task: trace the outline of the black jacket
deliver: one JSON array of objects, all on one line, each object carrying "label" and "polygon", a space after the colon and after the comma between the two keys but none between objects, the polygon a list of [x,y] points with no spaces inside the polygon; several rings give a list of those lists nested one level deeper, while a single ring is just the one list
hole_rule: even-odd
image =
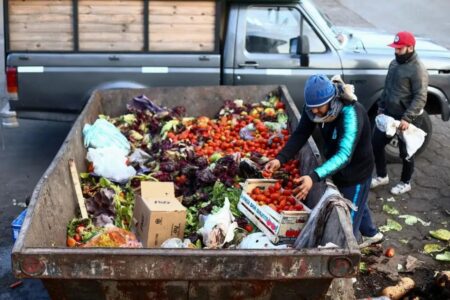
[{"label": "black jacket", "polygon": [[395,59],[391,62],[385,82],[385,87],[378,105],[382,112],[397,119],[403,119],[409,122],[413,122],[415,118],[421,114],[427,100],[428,75],[426,67],[419,60],[415,52],[410,59],[403,64],[399,64]]},{"label": "black jacket", "polygon": [[318,125],[324,140],[324,153],[326,161],[309,174],[300,174],[303,175],[310,175],[314,182],[323,180],[327,177],[332,176],[334,183],[339,186],[346,186],[355,185],[363,182],[371,176],[374,166],[374,160],[371,139],[371,130],[369,120],[366,112],[362,105],[357,102],[345,105],[335,120],[327,123],[317,124],[311,121],[304,109],[300,123],[284,147],[276,157],[282,164],[294,157],[305,144],[317,125]]}]

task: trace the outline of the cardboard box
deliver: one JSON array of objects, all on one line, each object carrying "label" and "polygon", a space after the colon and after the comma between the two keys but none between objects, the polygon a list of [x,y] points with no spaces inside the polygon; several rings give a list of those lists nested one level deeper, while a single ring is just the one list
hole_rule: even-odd
[{"label": "cardboard box", "polygon": [[175,196],[174,192],[175,190],[173,182],[141,182],[141,196],[136,196],[133,218],[133,223],[135,232],[138,238],[142,243],[144,247],[151,248],[159,247],[166,239],[177,237],[183,239],[186,219],[186,209]]},{"label": "cardboard box", "polygon": [[249,194],[256,186],[266,188],[269,186],[274,184],[278,180],[268,179],[247,179],[243,187],[243,190],[238,205],[238,209],[263,232],[264,232],[273,243],[285,243],[290,244],[294,242],[307,221],[310,214],[311,210],[303,204],[304,210],[302,211],[283,211],[279,213],[275,211],[267,205],[260,206],[257,202],[252,199]]}]

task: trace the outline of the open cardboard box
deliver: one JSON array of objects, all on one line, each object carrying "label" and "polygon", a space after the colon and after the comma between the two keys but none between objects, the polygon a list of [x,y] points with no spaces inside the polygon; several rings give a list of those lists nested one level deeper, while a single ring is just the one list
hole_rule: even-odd
[{"label": "open cardboard box", "polygon": [[256,187],[266,188],[276,183],[278,181],[274,179],[247,179],[244,184],[238,205],[238,209],[262,231],[266,234],[273,243],[278,243],[278,242],[291,244],[295,241],[302,228],[303,228],[310,214],[311,210],[302,203],[304,210],[300,211],[283,211],[279,213],[275,211],[267,205],[260,206],[257,202],[252,199],[249,194]]},{"label": "open cardboard box", "polygon": [[144,247],[151,248],[159,247],[166,239],[177,237],[183,239],[186,219],[186,209],[175,196],[175,188],[173,182],[153,182],[143,181],[141,184],[141,195],[136,197],[133,215],[133,223],[135,232],[138,238],[142,243]]}]

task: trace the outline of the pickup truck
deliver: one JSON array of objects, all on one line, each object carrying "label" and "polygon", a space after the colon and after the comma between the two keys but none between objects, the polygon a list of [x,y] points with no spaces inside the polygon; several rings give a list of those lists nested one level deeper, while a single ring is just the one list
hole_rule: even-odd
[{"label": "pickup truck", "polygon": [[[24,117],[60,118],[69,114],[78,115],[92,92],[97,89],[126,88],[143,88],[161,86],[247,85],[262,84],[285,84],[298,107],[303,106],[303,89],[306,78],[313,74],[322,73],[329,76],[340,74],[347,83],[354,84],[359,101],[365,106],[370,116],[375,116],[377,102],[382,92],[389,62],[394,58],[393,50],[385,45],[393,41],[394,34],[348,28],[337,28],[316,8],[311,0],[283,1],[129,1],[108,0],[104,1],[41,1],[39,8],[30,1],[10,0],[5,8],[5,25],[7,85],[11,101],[11,107]],[[429,114],[440,114],[444,122],[450,118],[449,98],[450,92],[450,50],[419,37],[416,47],[419,56],[427,67],[430,81],[423,129],[429,133],[422,150],[430,140],[432,129]],[[395,157],[395,139],[387,150],[389,156]]]}]

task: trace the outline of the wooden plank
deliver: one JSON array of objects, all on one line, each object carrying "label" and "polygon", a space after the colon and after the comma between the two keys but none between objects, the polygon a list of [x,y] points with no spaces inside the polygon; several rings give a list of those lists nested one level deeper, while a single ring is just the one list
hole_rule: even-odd
[{"label": "wooden plank", "polygon": [[113,17],[110,15],[92,15],[82,14],[80,15],[79,16],[79,23],[88,23],[111,24],[124,24],[122,23],[131,24],[143,24],[143,20],[142,16],[138,15],[132,15],[124,14],[120,15],[118,14]]},{"label": "wooden plank", "polygon": [[143,42],[143,38],[142,34],[136,33],[132,34],[128,33],[111,33],[99,32],[95,33],[89,32],[91,33],[80,33],[79,37],[80,39],[80,43],[85,43],[90,41],[107,42],[113,42],[117,41],[126,42]]},{"label": "wooden plank", "polygon": [[212,5],[215,5],[215,1],[194,1],[190,0],[182,1],[156,1],[150,0],[149,4],[152,6],[166,6],[164,7],[171,6],[187,6],[204,7],[208,7]]},{"label": "wooden plank", "polygon": [[69,51],[73,50],[73,43],[61,42],[50,42],[42,41],[38,42],[32,41],[10,41],[10,50],[15,51]]},{"label": "wooden plank", "polygon": [[[36,24],[28,23],[11,23],[9,26],[9,30],[14,33],[27,32],[31,33],[34,32],[38,33],[41,32],[51,32],[51,31],[55,32],[55,24],[41,23],[34,23]],[[71,33],[72,31],[73,25],[69,23],[58,23],[57,28],[58,32]]]},{"label": "wooden plank", "polygon": [[214,16],[215,14],[215,7],[213,6],[209,7],[183,6],[156,6],[156,7],[151,5],[152,2],[150,2],[149,13],[155,15],[207,15]]},{"label": "wooden plank", "polygon": [[78,205],[80,209],[82,219],[87,219],[88,217],[87,209],[86,208],[85,201],[83,197],[81,186],[78,175],[78,172],[75,163],[73,159],[69,159],[69,166],[73,185],[77,199]]},{"label": "wooden plank", "polygon": [[69,42],[73,40],[72,34],[68,33],[62,33],[58,32],[54,31],[56,32],[36,33],[31,34],[29,33],[14,33],[10,35],[10,41],[41,41],[45,42],[50,41],[55,42],[59,41],[60,42]]},{"label": "wooden plank", "polygon": [[212,43],[202,43],[188,42],[185,42],[181,43],[150,43],[150,50],[153,51],[213,51],[214,49],[214,44]]},{"label": "wooden plank", "polygon": [[200,34],[193,32],[184,34],[174,33],[170,33],[172,34],[164,33],[154,33],[149,35],[150,41],[150,43],[155,42],[190,42],[188,41],[196,42],[213,43],[214,41],[214,34],[205,35],[200,33]]},{"label": "wooden plank", "polygon": [[149,15],[149,20],[150,24],[214,24],[215,20],[215,16],[186,16],[182,15],[174,16]]},{"label": "wooden plank", "polygon": [[126,11],[127,14],[135,14],[142,15],[144,9],[143,5],[138,5],[140,6],[134,5],[130,5],[125,7],[119,6],[101,6],[85,5],[81,5],[80,3],[79,8],[79,14],[88,14],[105,15],[109,15],[122,14]]},{"label": "wooden plank", "polygon": [[79,32],[117,32],[117,33],[121,32],[138,33],[142,34],[143,30],[143,24],[107,24],[87,23],[82,23],[84,24],[79,24]]},{"label": "wooden plank", "polygon": [[46,14],[44,15],[10,15],[9,18],[11,24],[14,23],[63,23],[72,22],[72,15],[66,14],[68,15],[58,14],[54,14],[52,15]]},{"label": "wooden plank", "polygon": [[48,14],[71,14],[72,10],[72,5],[64,5],[62,4],[58,6],[54,5],[32,6],[22,6],[10,5],[9,8],[9,14],[12,15],[25,15]]},{"label": "wooden plank", "polygon": [[48,5],[61,5],[65,4],[70,3],[73,1],[71,0],[9,0],[9,4],[15,5],[18,6],[28,6],[33,5],[37,6]]},{"label": "wooden plank", "polygon": [[143,3],[143,0],[79,0],[79,3],[83,5],[102,6],[127,6],[139,4]]},{"label": "wooden plank", "polygon": [[80,50],[83,51],[141,51],[145,48],[143,48],[143,43],[139,43],[123,42],[120,41],[116,42],[84,42],[82,45],[80,42]]}]

